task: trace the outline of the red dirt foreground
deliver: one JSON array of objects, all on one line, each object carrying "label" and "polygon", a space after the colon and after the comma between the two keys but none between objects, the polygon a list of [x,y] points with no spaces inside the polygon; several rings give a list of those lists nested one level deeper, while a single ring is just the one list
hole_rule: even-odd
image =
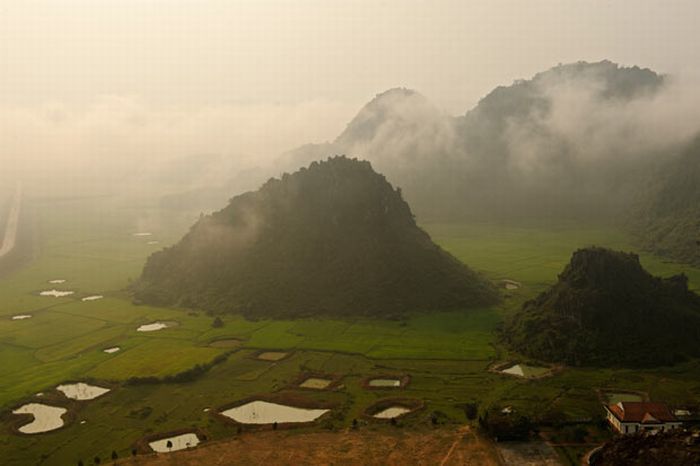
[{"label": "red dirt foreground", "polygon": [[243,434],[227,440],[211,443],[192,450],[169,453],[145,455],[118,461],[122,465],[173,465],[184,466],[207,465],[328,465],[439,465],[443,466],[468,464],[495,466],[499,464],[497,454],[490,443],[478,437],[467,426],[458,429],[450,428],[412,430],[386,429],[377,430],[364,428],[339,432],[313,432],[271,431]]}]

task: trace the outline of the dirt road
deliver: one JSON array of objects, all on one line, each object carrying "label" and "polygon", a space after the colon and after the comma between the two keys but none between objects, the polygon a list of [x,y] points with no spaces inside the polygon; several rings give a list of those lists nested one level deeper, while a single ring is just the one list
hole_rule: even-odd
[{"label": "dirt road", "polygon": [[0,259],[9,253],[14,249],[17,237],[21,204],[22,192],[21,184],[18,183],[9,212],[4,234],[0,248]]}]

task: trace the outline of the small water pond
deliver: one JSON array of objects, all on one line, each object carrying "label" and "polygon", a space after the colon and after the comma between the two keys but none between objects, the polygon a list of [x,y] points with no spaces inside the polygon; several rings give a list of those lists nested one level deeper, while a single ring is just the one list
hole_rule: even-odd
[{"label": "small water pond", "polygon": [[333,380],[317,377],[309,377],[302,382],[299,387],[303,388],[318,389],[322,390],[328,388],[331,384]]},{"label": "small water pond", "polygon": [[84,302],[89,301],[93,301],[102,299],[105,297],[102,295],[91,295],[93,296],[89,296],[82,298],[83,303]]},{"label": "small water pond", "polygon": [[314,421],[329,411],[329,409],[315,409],[301,408],[274,403],[263,401],[254,401],[223,411],[221,414],[243,424],[261,424],[284,423],[304,423]]},{"label": "small water pond", "polygon": [[63,297],[68,296],[74,294],[74,291],[64,290],[60,290],[52,289],[50,290],[46,290],[39,293],[42,296],[59,297]]},{"label": "small water pond", "polygon": [[154,451],[159,453],[176,451],[194,447],[201,442],[195,433],[186,433],[149,442],[149,447]]},{"label": "small water pond", "polygon": [[399,417],[412,411],[411,409],[403,406],[395,405],[397,406],[392,406],[384,409],[374,414],[373,417],[380,419],[391,419]]},{"label": "small water pond", "polygon": [[551,369],[546,367],[533,366],[525,364],[515,364],[499,371],[502,373],[521,377],[528,378],[543,376],[551,371]]},{"label": "small water pond", "polygon": [[284,352],[269,351],[267,352],[263,352],[259,354],[258,353],[257,359],[268,361],[278,361],[286,357],[288,353]]},{"label": "small water pond", "polygon": [[24,320],[32,318],[32,315],[26,314],[19,314],[21,315],[16,315],[12,316],[11,320]]},{"label": "small water pond", "polygon": [[396,388],[401,386],[401,380],[392,378],[377,378],[369,380],[368,385],[371,387]]},{"label": "small water pond", "polygon": [[76,400],[92,400],[110,391],[110,389],[79,382],[80,383],[65,384],[57,386],[56,389],[64,394],[68,398]]},{"label": "small water pond", "polygon": [[142,325],[137,328],[137,332],[149,332],[158,331],[167,328],[172,327],[177,325],[177,322],[171,321],[157,321],[151,323]]},{"label": "small water pond", "polygon": [[60,428],[65,424],[61,416],[68,411],[64,408],[51,406],[39,403],[28,403],[12,411],[15,414],[31,414],[35,418],[30,422],[21,426],[18,430],[23,433],[28,434],[33,434],[46,432]]}]

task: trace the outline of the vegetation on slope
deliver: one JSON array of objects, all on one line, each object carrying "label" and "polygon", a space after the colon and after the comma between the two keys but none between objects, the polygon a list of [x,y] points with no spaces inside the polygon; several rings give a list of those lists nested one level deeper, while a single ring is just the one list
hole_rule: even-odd
[{"label": "vegetation on slope", "polygon": [[149,303],[195,307],[222,312],[240,312],[251,317],[304,316],[322,314],[349,316],[366,315],[393,317],[411,311],[467,308],[497,302],[497,294],[491,284],[433,243],[427,233],[417,227],[409,206],[395,189],[367,163],[339,156],[278,179],[272,179],[258,190],[235,197],[225,209],[201,219],[177,245],[151,255],[135,288],[137,299]]},{"label": "vegetation on slope", "polygon": [[638,210],[632,226],[641,238],[644,246],[655,253],[700,266],[700,137],[690,144],[681,156],[675,159],[647,185],[648,195],[642,207]]},{"label": "vegetation on slope", "polygon": [[698,432],[679,430],[650,434],[642,432],[637,434],[620,436],[606,443],[598,453],[592,459],[591,464],[597,466],[634,465],[643,466],[671,465],[680,466],[694,466],[700,464],[700,436]]},{"label": "vegetation on slope", "polygon": [[699,356],[700,352],[697,342],[700,338],[700,297],[688,289],[686,275],[679,275],[664,279],[652,276],[642,268],[637,255],[598,248],[589,248],[576,251],[556,284],[533,300],[526,302],[504,329],[504,338],[512,348],[531,357],[576,365],[613,366],[654,366],[674,363],[688,356]]}]

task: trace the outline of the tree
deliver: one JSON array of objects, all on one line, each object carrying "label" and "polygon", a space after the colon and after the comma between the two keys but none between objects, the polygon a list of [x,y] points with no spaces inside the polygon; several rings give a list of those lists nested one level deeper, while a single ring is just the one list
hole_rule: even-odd
[{"label": "tree", "polygon": [[99,456],[95,456],[94,461],[95,464],[100,464],[101,462],[101,460]]},{"label": "tree", "polygon": [[82,460],[78,460],[77,465],[78,466],[84,466],[84,464]]},{"label": "tree", "polygon": [[218,316],[213,320],[212,325],[212,327],[215,328],[220,328],[224,326],[224,323],[222,319]]},{"label": "tree", "polygon": [[468,420],[475,420],[478,414],[478,403],[473,402],[471,403],[467,403],[465,407],[465,414]]},{"label": "tree", "polygon": [[171,450],[173,446],[173,444],[171,440],[168,440],[166,444],[166,447],[169,449],[167,450]]},{"label": "tree", "polygon": [[116,460],[118,457],[118,455],[116,451],[112,451],[111,456],[112,460]]},{"label": "tree", "polygon": [[137,449],[135,448],[133,448],[131,452],[132,454],[132,456],[136,456],[137,454]]}]

